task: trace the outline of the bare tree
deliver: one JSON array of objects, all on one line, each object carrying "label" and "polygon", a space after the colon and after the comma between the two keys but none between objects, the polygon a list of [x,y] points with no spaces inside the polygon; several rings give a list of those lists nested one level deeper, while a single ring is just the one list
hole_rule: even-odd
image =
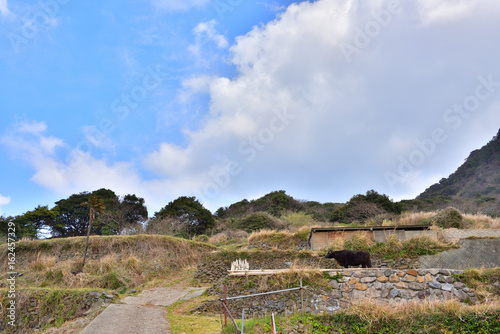
[{"label": "bare tree", "polygon": [[89,242],[89,238],[92,226],[93,220],[95,219],[95,215],[96,211],[101,213],[105,208],[103,201],[96,196],[92,195],[88,198],[88,202],[81,203],[82,206],[89,206],[89,223],[87,232],[86,241],[83,259],[81,267],[77,270],[74,274],[82,272],[85,264]]}]

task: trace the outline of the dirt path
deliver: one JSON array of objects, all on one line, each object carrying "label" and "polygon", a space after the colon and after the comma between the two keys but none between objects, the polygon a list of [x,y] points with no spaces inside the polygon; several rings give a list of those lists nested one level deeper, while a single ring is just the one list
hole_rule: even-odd
[{"label": "dirt path", "polygon": [[170,327],[167,319],[165,306],[168,306],[180,299],[189,299],[200,295],[204,292],[205,288],[180,287],[169,287],[165,288],[156,288],[143,291],[140,295],[127,297],[122,300],[123,304],[111,304],[80,333],[85,334],[133,334],[140,333],[149,334],[170,333]]}]

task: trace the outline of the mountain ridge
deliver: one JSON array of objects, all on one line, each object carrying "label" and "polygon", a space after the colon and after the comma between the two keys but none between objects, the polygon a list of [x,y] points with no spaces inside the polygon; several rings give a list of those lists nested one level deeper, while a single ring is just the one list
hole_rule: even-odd
[{"label": "mountain ridge", "polygon": [[454,172],[446,178],[442,178],[438,183],[432,185],[415,198],[417,199],[428,199],[439,196],[444,196],[459,199],[469,199],[500,200],[500,130],[491,141],[482,147],[471,152],[463,164]]}]

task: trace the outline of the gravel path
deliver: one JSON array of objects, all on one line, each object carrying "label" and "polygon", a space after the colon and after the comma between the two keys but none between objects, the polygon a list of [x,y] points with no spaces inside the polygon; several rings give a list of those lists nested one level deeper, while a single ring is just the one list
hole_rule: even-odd
[{"label": "gravel path", "polygon": [[165,306],[168,306],[180,299],[189,299],[200,295],[204,292],[205,288],[181,288],[169,287],[167,288],[156,288],[144,291],[140,294],[136,296],[128,296],[121,301],[125,304],[111,304],[80,333],[85,334],[135,334],[140,333],[149,334],[170,333],[170,327],[167,319]]}]

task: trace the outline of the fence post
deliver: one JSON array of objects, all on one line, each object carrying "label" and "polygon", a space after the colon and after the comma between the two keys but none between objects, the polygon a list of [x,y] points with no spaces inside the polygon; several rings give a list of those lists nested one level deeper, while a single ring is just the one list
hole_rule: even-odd
[{"label": "fence post", "polygon": [[245,312],[243,307],[242,311],[242,315],[241,328],[241,334],[245,333],[244,332],[244,318]]},{"label": "fence post", "polygon": [[304,306],[303,297],[303,293],[302,278],[300,280],[300,290],[301,300],[302,316],[304,316]]},{"label": "fence post", "polygon": [[[226,301],[227,297],[227,287],[224,283],[223,290],[224,288],[224,299],[223,303],[226,309],[227,307]],[[224,326],[227,327],[227,313],[225,309],[224,310]]]},{"label": "fence post", "polygon": [[272,313],[271,322],[272,320],[272,334],[276,334],[276,329],[275,324],[274,313]]}]

